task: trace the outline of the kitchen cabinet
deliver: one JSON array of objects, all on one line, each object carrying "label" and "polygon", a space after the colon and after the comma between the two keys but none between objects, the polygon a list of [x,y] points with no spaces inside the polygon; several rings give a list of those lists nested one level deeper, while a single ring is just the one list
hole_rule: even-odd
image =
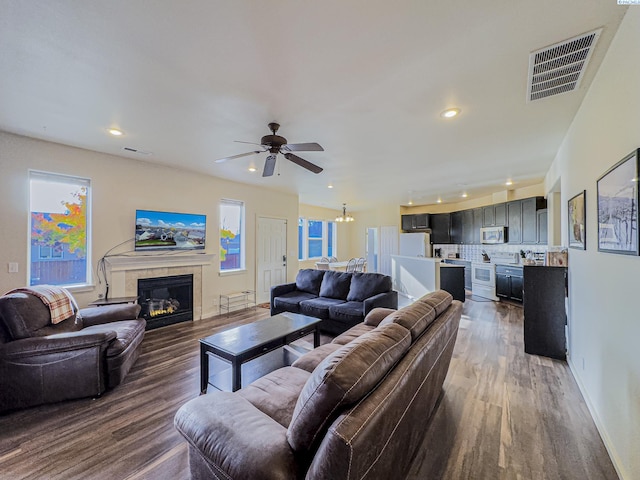
[{"label": "kitchen cabinet", "polygon": [[401,216],[401,226],[402,230],[406,232],[419,231],[423,231],[429,228],[429,214],[425,213],[421,214],[410,214]]},{"label": "kitchen cabinet", "polygon": [[566,339],[565,334],[566,318],[565,300],[567,288],[567,267],[524,266],[524,302],[523,306],[524,318],[524,348],[526,353],[545,356],[562,360],[566,360]]},{"label": "kitchen cabinet", "polygon": [[442,264],[439,270],[440,276],[440,288],[450,293],[454,299],[463,302],[465,301],[464,272],[464,267],[456,265],[452,265]]},{"label": "kitchen cabinet", "polygon": [[494,226],[506,226],[506,203],[500,203],[486,206],[482,208],[483,212],[483,225],[481,225],[485,227]]},{"label": "kitchen cabinet", "polygon": [[[520,243],[525,244],[536,244],[540,243],[538,211],[546,208],[546,200],[542,197],[534,197],[521,200],[522,237]],[[544,236],[545,240],[544,243],[546,243],[546,233]]]},{"label": "kitchen cabinet", "polygon": [[483,208],[477,208],[473,210],[473,238],[470,244],[474,244],[478,245],[481,244],[480,235],[480,230],[483,226]]},{"label": "kitchen cabinet", "polygon": [[448,264],[457,265],[464,267],[464,288],[468,290],[472,290],[472,280],[471,263],[470,261],[454,259],[447,259],[443,261]]},{"label": "kitchen cabinet", "polygon": [[463,213],[464,212],[460,211],[450,213],[451,226],[450,224],[450,239],[451,243],[456,244],[463,244]]},{"label": "kitchen cabinet", "polygon": [[475,239],[474,213],[475,211],[470,209],[462,211],[462,244],[466,244],[469,245],[474,243]]},{"label": "kitchen cabinet", "polygon": [[523,299],[523,267],[517,266],[496,265],[496,296],[507,299],[521,302]]},{"label": "kitchen cabinet", "polygon": [[451,242],[450,235],[450,213],[441,213],[439,214],[430,214],[431,238],[431,244],[447,244]]},{"label": "kitchen cabinet", "polygon": [[536,211],[537,221],[537,244],[548,244],[548,211],[546,208]]},{"label": "kitchen cabinet", "polygon": [[508,202],[506,206],[507,208],[507,217],[508,229],[507,234],[508,243],[513,244],[518,244],[522,243],[522,202],[519,200],[516,201]]}]

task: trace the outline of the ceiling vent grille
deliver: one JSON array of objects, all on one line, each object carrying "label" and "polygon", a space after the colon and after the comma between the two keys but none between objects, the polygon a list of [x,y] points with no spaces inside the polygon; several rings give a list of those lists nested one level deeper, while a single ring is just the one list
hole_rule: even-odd
[{"label": "ceiling vent grille", "polygon": [[529,67],[527,97],[527,101],[532,101],[578,89],[586,68],[602,29],[598,29],[531,53],[529,57]]}]

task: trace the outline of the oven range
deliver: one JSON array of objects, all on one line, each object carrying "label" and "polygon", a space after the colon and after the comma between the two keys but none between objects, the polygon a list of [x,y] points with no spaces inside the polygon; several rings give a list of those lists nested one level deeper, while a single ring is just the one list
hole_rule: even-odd
[{"label": "oven range", "polygon": [[496,295],[495,263],[506,264],[519,264],[519,257],[517,253],[503,252],[493,252],[489,262],[476,262],[472,263],[472,295],[489,299],[496,301],[500,299]]}]

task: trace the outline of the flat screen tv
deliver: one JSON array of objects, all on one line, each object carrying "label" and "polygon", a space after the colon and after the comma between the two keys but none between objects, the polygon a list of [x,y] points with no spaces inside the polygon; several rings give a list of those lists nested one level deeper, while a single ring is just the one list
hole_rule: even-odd
[{"label": "flat screen tv", "polygon": [[136,210],[135,250],[205,250],[206,215],[140,210]]}]

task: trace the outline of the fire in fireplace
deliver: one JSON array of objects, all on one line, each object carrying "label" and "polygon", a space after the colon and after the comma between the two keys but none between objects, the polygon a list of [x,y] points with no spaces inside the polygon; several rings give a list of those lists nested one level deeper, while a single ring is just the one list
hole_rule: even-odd
[{"label": "fire in fireplace", "polygon": [[142,306],[141,315],[147,322],[147,330],[180,322],[193,321],[193,275],[182,275],[142,279],[138,279],[138,303]]}]

